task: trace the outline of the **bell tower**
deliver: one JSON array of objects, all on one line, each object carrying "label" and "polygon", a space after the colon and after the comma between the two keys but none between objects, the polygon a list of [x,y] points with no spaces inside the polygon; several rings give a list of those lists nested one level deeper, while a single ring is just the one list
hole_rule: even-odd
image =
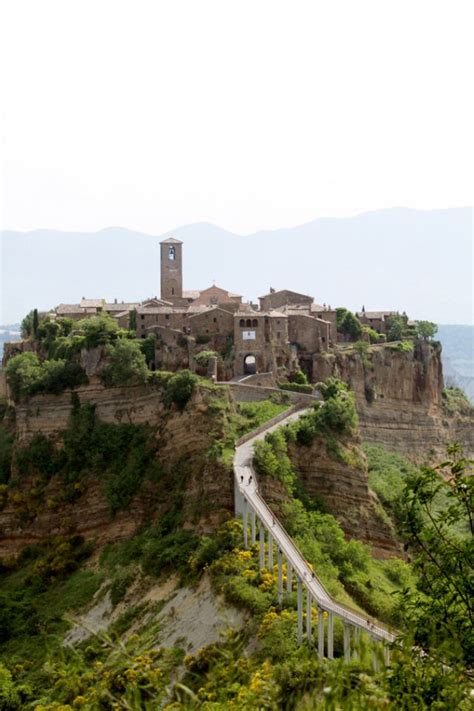
[{"label": "bell tower", "polygon": [[181,299],[183,295],[182,270],[182,242],[172,237],[160,242],[161,248],[161,299],[172,301],[177,298]]}]

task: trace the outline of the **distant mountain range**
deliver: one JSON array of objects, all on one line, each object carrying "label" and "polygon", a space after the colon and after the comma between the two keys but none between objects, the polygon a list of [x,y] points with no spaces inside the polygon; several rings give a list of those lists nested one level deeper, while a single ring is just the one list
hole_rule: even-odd
[{"label": "distant mountain range", "polygon": [[48,309],[62,302],[77,303],[82,296],[124,300],[140,300],[159,293],[159,241],[171,234],[184,241],[184,276],[186,289],[202,289],[214,282],[253,301],[272,287],[287,288],[312,294],[317,302],[357,309],[400,309],[415,318],[447,323],[472,323],[471,287],[472,283],[472,208],[423,211],[397,208],[366,213],[350,218],[318,219],[303,225],[243,236],[234,234],[211,224],[200,223],[183,226],[163,235],[153,236],[117,227],[108,228],[95,233],[63,232],[45,229],[25,232],[2,231],[2,321],[19,321],[31,308]]}]

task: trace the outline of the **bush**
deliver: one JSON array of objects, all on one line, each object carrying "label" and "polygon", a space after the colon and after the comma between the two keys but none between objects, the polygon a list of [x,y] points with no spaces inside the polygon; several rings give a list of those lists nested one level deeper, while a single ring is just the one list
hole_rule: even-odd
[{"label": "bush", "polygon": [[414,350],[414,345],[412,341],[400,341],[394,344],[390,343],[386,346],[389,351],[398,352],[410,352]]},{"label": "bush", "polygon": [[103,314],[80,320],[77,325],[77,329],[83,332],[85,339],[85,347],[92,348],[102,345],[106,345],[115,340],[119,335],[119,327],[116,320],[106,314]]},{"label": "bush", "polygon": [[442,395],[444,408],[448,414],[452,415],[457,413],[465,415],[472,415],[474,412],[474,407],[462,389],[457,387],[449,387],[444,389]]},{"label": "bush", "polygon": [[66,388],[73,388],[88,382],[85,372],[78,364],[61,360],[48,360],[41,362],[35,353],[22,353],[10,359],[7,364],[6,371],[7,380],[15,400],[19,400],[21,397],[41,393],[47,393],[58,394]]},{"label": "bush", "polygon": [[107,353],[110,359],[110,363],[104,369],[102,376],[102,380],[106,386],[110,386],[131,385],[144,384],[148,379],[149,372],[143,352],[140,343],[134,340],[120,339],[113,345],[108,346]]},{"label": "bush", "polygon": [[379,343],[385,341],[385,335],[379,333],[374,329],[366,325],[362,325],[362,332],[368,335],[370,343],[373,344]]},{"label": "bush", "polygon": [[196,344],[206,344],[210,342],[211,341],[211,337],[209,335],[205,334],[198,334],[196,337]]},{"label": "bush", "polygon": [[196,354],[194,357],[195,360],[199,366],[206,367],[210,359],[214,357],[218,357],[218,353],[214,351],[210,350],[205,350]]},{"label": "bush", "polygon": [[281,383],[277,386],[282,390],[291,391],[308,394],[313,394],[313,386],[306,384],[302,384],[295,382],[289,383]]},{"label": "bush", "polygon": [[306,385],[308,384],[308,380],[306,375],[302,370],[298,370],[290,374],[289,379],[291,383],[299,384],[302,385]]},{"label": "bush", "polygon": [[199,378],[188,370],[183,370],[170,377],[166,385],[164,396],[165,403],[169,406],[174,403],[179,410],[183,410],[193,393]]},{"label": "bush", "polygon": [[8,384],[11,389],[14,400],[19,400],[22,396],[26,396],[36,388],[41,381],[42,375],[42,369],[40,361],[38,357],[35,353],[22,353],[11,358],[8,362],[6,368],[6,376]]},{"label": "bush", "polygon": [[328,436],[337,435],[353,435],[357,427],[358,422],[353,393],[349,391],[347,385],[336,378],[328,378],[326,382],[317,385],[324,399],[324,404],[315,406],[312,412],[300,418],[296,426],[296,440],[299,444],[307,446],[311,444],[315,436],[320,435]]},{"label": "bush", "polygon": [[150,334],[144,339],[140,339],[140,346],[141,350],[145,357],[147,364],[153,363],[155,360],[156,338],[156,334]]}]

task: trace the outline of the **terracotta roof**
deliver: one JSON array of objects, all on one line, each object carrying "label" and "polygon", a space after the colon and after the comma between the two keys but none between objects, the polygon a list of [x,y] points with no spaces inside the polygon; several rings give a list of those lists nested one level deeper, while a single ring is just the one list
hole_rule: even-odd
[{"label": "terracotta roof", "polygon": [[179,240],[173,237],[170,237],[166,239],[161,241],[160,244],[181,244],[183,243]]},{"label": "terracotta roof", "polygon": [[84,309],[78,304],[59,304],[55,310],[56,314],[60,315],[70,313],[81,313]]},{"label": "terracotta roof", "polygon": [[81,308],[101,308],[105,305],[105,300],[103,299],[88,299],[82,298],[80,304]]},{"label": "terracotta roof", "polygon": [[216,311],[220,311],[225,313],[229,315],[234,315],[233,313],[222,308],[218,306],[206,307],[204,309],[197,307],[190,307],[187,311],[191,314],[190,319],[205,312],[208,313],[212,313]]},{"label": "terracotta roof", "polygon": [[140,305],[137,301],[136,303],[132,302],[123,302],[119,303],[105,303],[103,308],[107,311],[112,311],[116,312],[123,311],[128,311],[132,309],[136,308]]},{"label": "terracotta roof", "polygon": [[213,308],[206,305],[190,305],[188,306],[151,306],[153,307],[140,306],[136,309],[138,314],[189,314],[201,312],[209,310]]},{"label": "terracotta roof", "polygon": [[362,312],[362,311],[355,314],[360,318],[364,317],[370,319],[379,319],[383,320],[387,317],[394,316],[398,316],[400,312],[394,311],[368,311]]},{"label": "terracotta roof", "polygon": [[293,294],[297,296],[313,299],[310,295],[306,295],[289,289],[282,289],[272,292],[268,293],[263,296],[257,297],[260,299],[276,295],[277,294],[285,293]]},{"label": "terracotta roof", "polygon": [[188,298],[197,299],[200,295],[201,292],[197,290],[187,290],[183,291],[183,298]]}]

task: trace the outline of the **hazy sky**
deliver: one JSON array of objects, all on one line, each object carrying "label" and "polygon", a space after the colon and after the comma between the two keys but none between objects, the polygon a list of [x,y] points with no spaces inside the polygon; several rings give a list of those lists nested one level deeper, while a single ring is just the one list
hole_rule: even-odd
[{"label": "hazy sky", "polygon": [[43,227],[78,230],[93,230],[117,224],[158,234],[183,223],[209,220],[238,233],[295,224],[326,215],[344,215],[370,209],[399,205],[421,208],[473,205],[473,148],[472,35],[474,8],[472,0],[308,0],[166,0],[2,0],[0,17],[2,130],[2,227],[22,230]]}]

